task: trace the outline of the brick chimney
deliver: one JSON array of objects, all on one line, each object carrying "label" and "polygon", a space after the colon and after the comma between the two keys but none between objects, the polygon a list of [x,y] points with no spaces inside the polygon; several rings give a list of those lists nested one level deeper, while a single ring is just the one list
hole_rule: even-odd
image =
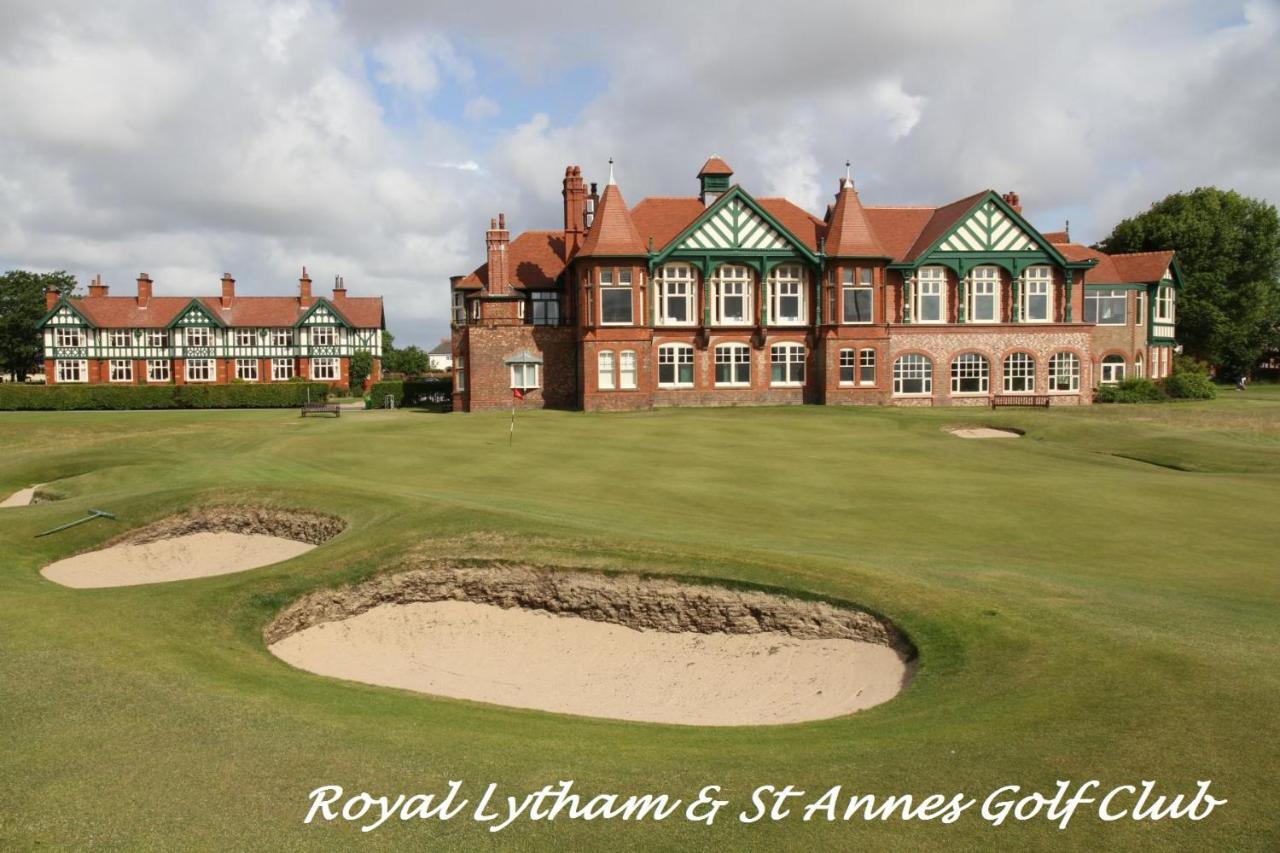
[{"label": "brick chimney", "polygon": [[1018,192],[1010,191],[1005,193],[1001,196],[1002,200],[1007,204],[1018,214],[1022,215],[1022,208]]},{"label": "brick chimney", "polygon": [[335,276],[333,291],[333,297],[335,302],[343,300],[347,297],[344,278],[341,276]]},{"label": "brick chimney", "polygon": [[137,281],[137,303],[142,309],[147,307],[152,296],[152,281],[147,273],[144,272],[139,274]]},{"label": "brick chimney", "polygon": [[584,223],[586,192],[580,166],[567,166],[563,183],[564,213],[564,251],[566,260],[580,247],[584,237]]},{"label": "brick chimney", "polygon": [[90,297],[107,297],[109,289],[108,286],[102,283],[101,276],[99,273],[90,284],[88,289]]},{"label": "brick chimney", "polygon": [[222,287],[221,306],[224,309],[230,309],[235,297],[235,281],[228,272],[224,274],[221,280]]},{"label": "brick chimney", "polygon": [[312,304],[311,281],[304,265],[302,269],[302,274],[299,280],[300,306],[307,309]]},{"label": "brick chimney", "polygon": [[493,294],[507,294],[511,292],[509,257],[509,235],[505,223],[505,214],[500,212],[496,220],[491,220],[490,228],[486,234],[488,273],[487,291]]},{"label": "brick chimney", "polygon": [[55,287],[49,287],[45,289],[45,297],[46,311],[51,311],[55,307],[61,295],[59,290]]}]

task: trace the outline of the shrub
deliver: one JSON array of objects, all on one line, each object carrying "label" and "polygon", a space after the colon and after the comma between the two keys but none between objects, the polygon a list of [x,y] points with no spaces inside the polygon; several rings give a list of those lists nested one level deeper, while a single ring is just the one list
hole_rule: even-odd
[{"label": "shrub", "polygon": [[373,384],[370,388],[367,397],[372,408],[382,408],[387,395],[393,396],[395,407],[402,407],[404,398],[404,380],[383,380]]},{"label": "shrub", "polygon": [[1137,377],[1130,377],[1115,385],[1103,385],[1094,390],[1094,401],[1098,403],[1131,403],[1158,402],[1167,399],[1165,393],[1156,383],[1149,379]]},{"label": "shrub", "polygon": [[349,362],[349,380],[352,393],[359,394],[363,392],[365,380],[371,375],[373,364],[373,356],[369,351],[361,350],[353,354]]},{"label": "shrub", "polygon": [[327,399],[331,390],[327,383],[289,383],[268,384],[236,383],[224,385],[57,385],[48,386],[10,384],[0,385],[0,410],[33,410],[56,411],[94,410],[128,410],[234,408],[285,408],[301,406],[306,401],[318,402]]},{"label": "shrub", "polygon": [[370,407],[382,409],[386,395],[391,395],[395,400],[396,407],[410,406],[427,407],[447,411],[452,408],[452,379],[448,375],[410,378],[402,380],[383,380],[371,386],[368,396]]},{"label": "shrub", "polygon": [[1170,397],[1182,399],[1213,399],[1216,395],[1216,388],[1210,378],[1207,365],[1188,357],[1175,357],[1171,375],[1164,380],[1163,386],[1165,391]]}]

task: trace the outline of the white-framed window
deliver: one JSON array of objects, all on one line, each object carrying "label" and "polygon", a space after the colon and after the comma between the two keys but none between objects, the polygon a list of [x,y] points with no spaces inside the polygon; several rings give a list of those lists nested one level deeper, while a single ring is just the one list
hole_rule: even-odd
[{"label": "white-framed window", "polygon": [[871,268],[862,267],[856,268],[845,267],[841,269],[842,284],[843,324],[863,324],[872,322],[873,314],[873,272]]},{"label": "white-framed window", "polygon": [[560,324],[560,307],[559,294],[551,291],[535,291],[530,294],[530,301],[532,314],[531,321],[533,325],[555,326]]},{"label": "white-framed window", "polygon": [[61,348],[68,348],[81,347],[85,346],[85,337],[83,329],[79,327],[55,327],[55,346]]},{"label": "white-framed window", "polygon": [[1101,365],[1101,384],[1116,384],[1124,380],[1126,371],[1126,363],[1122,356],[1113,354],[1103,358]]},{"label": "white-framed window", "polygon": [[132,360],[126,359],[111,359],[109,362],[109,381],[113,383],[131,383],[133,380],[133,364]]},{"label": "white-framed window", "polygon": [[1140,378],[1145,377],[1145,366],[1142,354],[1137,352],[1134,359],[1134,376]]},{"label": "white-framed window", "polygon": [[603,350],[598,353],[597,390],[613,390],[615,386],[615,359],[614,352],[609,350]]},{"label": "white-framed window", "polygon": [[56,360],[56,382],[61,383],[82,383],[87,382],[87,360],[63,360]]},{"label": "white-framed window", "polygon": [[805,348],[802,344],[790,343],[772,345],[770,358],[771,364],[771,385],[778,386],[797,386],[802,385],[805,379]]},{"label": "white-framed window", "polygon": [[723,344],[716,347],[715,352],[715,382],[716,386],[737,387],[750,386],[750,351],[748,346],[741,344]]},{"label": "white-framed window", "polygon": [[893,363],[893,394],[903,396],[932,394],[933,364],[926,356],[918,354],[909,354],[898,357]]},{"label": "white-framed window", "polygon": [[1000,282],[1000,269],[995,266],[979,266],[970,271],[968,291],[966,295],[967,321],[974,323],[989,323],[998,321]]},{"label": "white-framed window", "polygon": [[1144,326],[1146,317],[1146,306],[1147,292],[1140,290],[1135,293],[1135,326]]},{"label": "white-framed window", "polygon": [[1038,265],[1027,268],[1023,273],[1023,282],[1021,298],[1021,321],[1026,322],[1050,322],[1053,316],[1052,281],[1052,270],[1050,266]]},{"label": "white-framed window", "polygon": [[753,321],[751,282],[750,272],[746,266],[729,264],[720,266],[712,279],[713,299],[713,322],[718,325],[750,325]]},{"label": "white-framed window", "polygon": [[455,391],[462,392],[466,390],[466,356],[457,356],[454,361],[454,368],[453,370]]},{"label": "white-framed window", "polygon": [[1163,323],[1175,323],[1175,292],[1173,286],[1162,284],[1157,286],[1153,321]]},{"label": "white-framed window", "polygon": [[851,349],[843,349],[839,351],[839,385],[852,385],[856,383],[857,373],[857,354],[855,350]]},{"label": "white-framed window", "polygon": [[472,301],[472,305],[471,318],[473,322],[479,322],[482,318],[482,301],[478,298],[473,300]]},{"label": "white-framed window", "polygon": [[683,344],[664,344],[658,348],[658,386],[667,388],[694,387],[694,352],[691,346]]},{"label": "white-framed window", "polygon": [[235,331],[235,345],[241,347],[253,347],[256,343],[256,339],[255,330],[247,328],[237,328]]},{"label": "white-framed window", "polygon": [[694,300],[695,286],[692,267],[686,264],[666,264],[658,269],[654,282],[654,294],[656,306],[655,317],[656,325],[671,326],[694,325],[696,321]]},{"label": "white-framed window", "polygon": [[1073,352],[1057,352],[1049,359],[1048,372],[1049,392],[1075,392],[1079,391],[1080,375],[1080,359]]},{"label": "white-framed window", "polygon": [[272,346],[279,347],[288,347],[293,346],[294,337],[292,328],[275,328],[271,330],[270,340]]},{"label": "white-framed window", "polygon": [[951,366],[951,390],[953,394],[984,394],[989,392],[989,381],[990,365],[986,358],[976,353],[963,353],[953,360]]},{"label": "white-framed window", "polygon": [[455,290],[452,295],[452,305],[453,321],[454,325],[461,326],[466,325],[466,316],[465,293],[459,290]]},{"label": "white-framed window", "polygon": [[1030,354],[1022,352],[1010,353],[1004,360],[1003,369],[1003,388],[1005,393],[1033,393],[1035,389],[1035,360]]},{"label": "white-framed window", "polygon": [[237,379],[249,382],[256,382],[259,378],[259,363],[257,359],[251,358],[237,358],[235,364],[235,375]]},{"label": "white-framed window", "polygon": [[338,339],[338,332],[336,328],[331,326],[317,326],[309,328],[310,346],[336,346]]},{"label": "white-framed window", "polygon": [[919,323],[946,323],[946,268],[939,266],[926,266],[919,269],[916,273],[914,286],[912,290],[912,321]]},{"label": "white-framed window", "polygon": [[526,316],[525,301],[522,299],[516,303],[517,315],[518,319],[524,320]]},{"label": "white-framed window", "polygon": [[633,323],[632,273],[630,269],[600,269],[599,273],[600,295],[600,321],[602,325],[629,325]]},{"label": "white-framed window", "polygon": [[525,362],[510,364],[511,389],[529,390],[539,388],[539,367],[538,363]]},{"label": "white-framed window", "polygon": [[213,359],[201,358],[185,359],[185,381],[190,382],[216,382],[216,367]]},{"label": "white-framed window", "polygon": [[1084,311],[1085,322],[1103,325],[1122,325],[1126,324],[1127,290],[1120,288],[1110,288],[1106,289],[1087,289],[1085,294]]},{"label": "white-framed window", "polygon": [[785,264],[775,268],[769,275],[768,289],[770,312],[769,319],[770,325],[803,325],[807,320],[804,273],[802,267],[796,264]]},{"label": "white-framed window", "polygon": [[210,329],[206,327],[189,327],[184,330],[184,344],[188,347],[206,347],[211,345],[212,339],[212,334]]},{"label": "white-framed window", "polygon": [[171,364],[169,360],[165,359],[152,359],[147,361],[147,383],[168,383],[171,379]]},{"label": "white-framed window", "polygon": [[635,351],[627,350],[619,353],[619,388],[626,390],[634,390],[637,386],[637,364]]},{"label": "white-framed window", "polygon": [[295,376],[295,361],[291,358],[276,358],[271,361],[272,369],[272,381],[289,381]]},{"label": "white-framed window", "polygon": [[859,366],[858,383],[861,385],[874,385],[876,382],[876,350],[867,348],[861,350],[859,354]]},{"label": "white-framed window", "polygon": [[128,348],[131,344],[131,335],[128,329],[112,329],[108,331],[108,347],[118,349]]},{"label": "white-framed window", "polygon": [[146,339],[147,346],[155,348],[167,348],[169,345],[169,331],[166,329],[148,329]]},{"label": "white-framed window", "polygon": [[335,381],[339,379],[340,372],[339,359],[335,358],[312,358],[310,362],[310,372],[312,380]]}]

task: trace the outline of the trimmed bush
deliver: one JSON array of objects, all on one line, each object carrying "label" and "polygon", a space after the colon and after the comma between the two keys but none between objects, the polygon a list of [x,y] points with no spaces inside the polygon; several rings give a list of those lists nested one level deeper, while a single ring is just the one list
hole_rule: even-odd
[{"label": "trimmed bush", "polygon": [[1163,388],[1170,397],[1182,399],[1213,399],[1216,395],[1216,389],[1209,375],[1207,366],[1191,358],[1175,357],[1172,374],[1163,381]]},{"label": "trimmed bush", "polygon": [[327,383],[289,382],[266,384],[240,383],[224,385],[40,385],[0,384],[0,410],[38,410],[43,411],[268,408],[300,407],[306,401],[318,402],[326,400],[331,391]]},{"label": "trimmed bush", "polygon": [[449,412],[452,407],[452,376],[440,376],[415,377],[402,380],[383,380],[371,386],[368,396],[369,404],[372,408],[382,408],[386,394],[394,396],[396,408],[407,406],[431,408]]},{"label": "trimmed bush", "polygon": [[1156,383],[1149,379],[1137,377],[1130,377],[1115,385],[1101,385],[1094,391],[1094,402],[1101,403],[1138,403],[1163,401],[1168,399],[1165,393]]},{"label": "trimmed bush", "polygon": [[367,395],[368,405],[373,408],[383,408],[386,395],[392,396],[397,409],[403,405],[404,393],[404,382],[400,380],[384,380],[375,383],[371,386]]}]

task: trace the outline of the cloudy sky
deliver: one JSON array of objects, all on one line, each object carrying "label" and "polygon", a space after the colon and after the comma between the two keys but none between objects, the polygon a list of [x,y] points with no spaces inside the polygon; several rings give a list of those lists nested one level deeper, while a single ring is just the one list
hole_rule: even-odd
[{"label": "cloudy sky", "polygon": [[447,331],[447,279],[481,263],[487,219],[504,210],[513,229],[559,227],[562,169],[580,163],[588,180],[604,181],[610,155],[627,200],[696,192],[696,168],[713,151],[728,160],[747,189],[759,195],[782,194],[820,215],[849,159],[866,204],[940,204],[984,188],[1018,191],[1033,223],[1054,230],[1070,218],[1073,237],[1089,242],[1168,193],[1210,183],[1280,202],[1280,3],[1173,0],[901,2],[748,3],[714,0],[620,4],[390,0],[363,2],[223,2],[0,0],[0,268],[68,269],[85,281],[99,271],[118,292],[131,292],[138,271],[150,272],[161,294],[216,293],[221,272],[231,271],[242,293],[290,292],[304,263],[319,284],[342,274],[352,295],[384,294],[389,326],[401,343],[432,344]]}]

